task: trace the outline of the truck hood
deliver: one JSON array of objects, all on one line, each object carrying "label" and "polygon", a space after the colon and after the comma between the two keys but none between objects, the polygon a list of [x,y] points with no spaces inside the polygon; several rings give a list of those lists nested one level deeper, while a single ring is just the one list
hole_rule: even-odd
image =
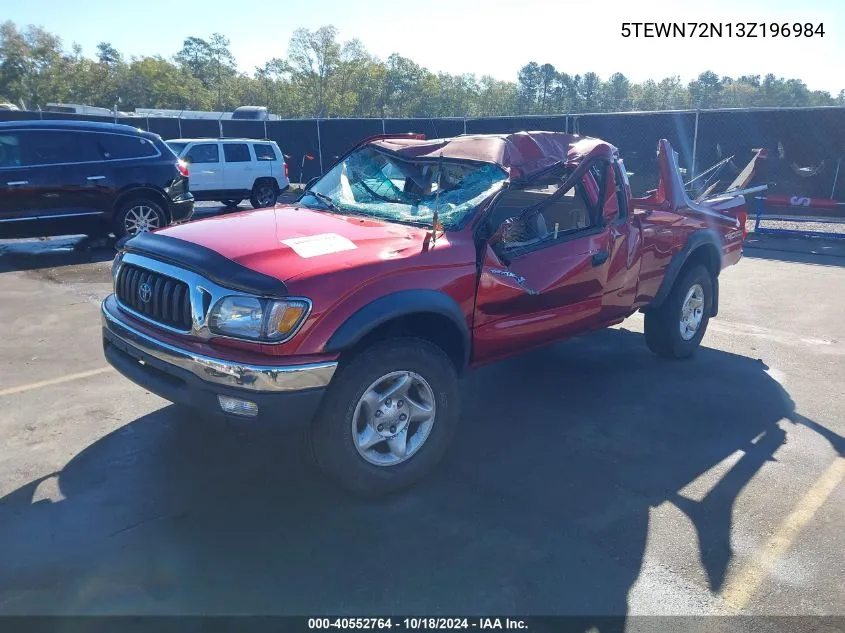
[{"label": "truck hood", "polygon": [[157,232],[209,248],[246,267],[284,281],[297,277],[315,275],[409,255],[420,252],[427,232],[425,229],[373,219],[335,214],[289,205],[277,205],[276,207],[209,218],[170,227]]}]

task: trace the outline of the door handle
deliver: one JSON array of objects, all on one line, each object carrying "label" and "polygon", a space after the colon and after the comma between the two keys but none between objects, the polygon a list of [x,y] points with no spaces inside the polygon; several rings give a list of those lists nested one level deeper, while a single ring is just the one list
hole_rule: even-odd
[{"label": "door handle", "polygon": [[599,266],[606,262],[609,256],[609,252],[605,251],[599,251],[592,256],[592,266]]},{"label": "door handle", "polygon": [[205,170],[201,172],[201,173],[205,175],[214,175],[216,172],[212,170]]},{"label": "door handle", "polygon": [[94,181],[103,180],[107,177],[103,175],[97,175],[93,176],[88,176],[87,179],[89,181]]},{"label": "door handle", "polygon": [[19,180],[21,181],[11,181],[7,182],[7,186],[16,186],[27,185],[29,181],[23,180]]}]

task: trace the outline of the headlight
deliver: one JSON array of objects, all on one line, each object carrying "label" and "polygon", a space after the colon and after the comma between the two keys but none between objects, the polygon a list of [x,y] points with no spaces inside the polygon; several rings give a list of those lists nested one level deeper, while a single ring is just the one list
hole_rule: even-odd
[{"label": "headlight", "polygon": [[308,301],[300,299],[282,300],[272,300],[241,296],[228,296],[219,300],[212,309],[208,321],[210,331],[215,334],[250,340],[273,342],[283,340],[296,330],[307,315],[310,305]]}]

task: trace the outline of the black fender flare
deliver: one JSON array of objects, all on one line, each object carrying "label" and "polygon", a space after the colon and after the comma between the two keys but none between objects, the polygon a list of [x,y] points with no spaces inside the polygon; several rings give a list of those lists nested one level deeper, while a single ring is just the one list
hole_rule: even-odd
[{"label": "black fender flare", "polygon": [[701,229],[691,234],[683,248],[671,258],[658,291],[646,309],[657,308],[665,302],[678,276],[692,253],[701,248],[709,249],[711,257],[716,257],[717,266],[714,278],[714,293],[711,317],[718,313],[718,277],[721,270],[721,241],[717,233],[711,229]]},{"label": "black fender flare", "polygon": [[326,344],[325,352],[336,353],[348,349],[353,346],[378,327],[394,319],[415,314],[435,314],[445,317],[457,327],[463,343],[463,367],[469,362],[471,350],[471,337],[464,313],[456,301],[445,293],[430,289],[415,289],[398,291],[379,297],[350,315],[332,335]]}]

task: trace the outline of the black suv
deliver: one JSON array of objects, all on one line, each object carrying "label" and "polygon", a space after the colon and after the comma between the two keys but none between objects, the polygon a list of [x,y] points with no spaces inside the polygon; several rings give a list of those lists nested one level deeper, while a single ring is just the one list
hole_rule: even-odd
[{"label": "black suv", "polygon": [[188,188],[188,170],[159,136],[124,125],[78,121],[21,121],[0,123],[0,238],[79,234],[102,235],[113,233],[118,238],[189,219],[193,212],[194,199]]}]

